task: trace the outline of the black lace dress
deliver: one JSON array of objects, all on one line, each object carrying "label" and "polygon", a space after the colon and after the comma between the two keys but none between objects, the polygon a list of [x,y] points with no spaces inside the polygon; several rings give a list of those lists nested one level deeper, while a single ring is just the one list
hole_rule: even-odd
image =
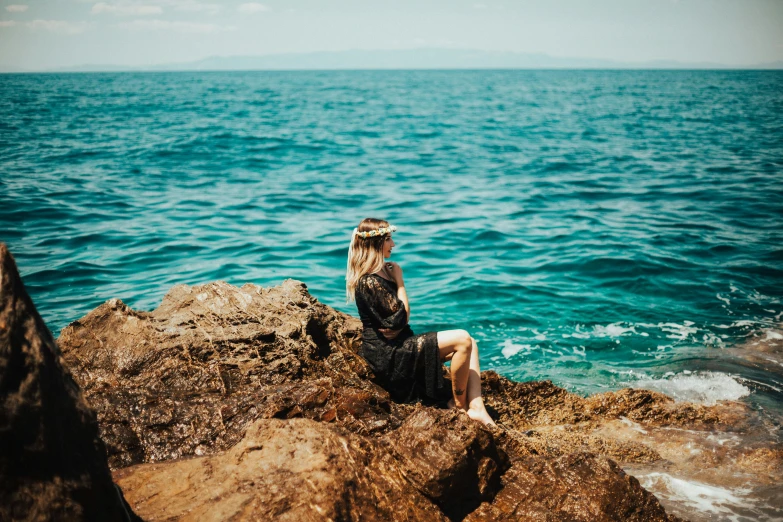
[{"label": "black lace dress", "polygon": [[[372,368],[380,385],[390,392],[392,399],[398,402],[420,402],[444,406],[451,397],[451,382],[443,376],[443,366],[440,360],[436,331],[415,335],[408,324],[406,310],[403,303],[397,296],[397,284],[376,274],[368,274],[361,277],[357,283],[355,299],[360,317],[363,323],[363,341],[360,352]],[[400,331],[394,339],[387,339],[379,329]]]}]

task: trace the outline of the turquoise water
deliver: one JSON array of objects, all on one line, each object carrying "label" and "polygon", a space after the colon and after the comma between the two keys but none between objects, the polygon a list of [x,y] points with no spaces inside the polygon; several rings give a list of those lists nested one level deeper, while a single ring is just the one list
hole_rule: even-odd
[{"label": "turquoise water", "polygon": [[217,281],[274,285],[289,277],[305,281],[318,300],[355,315],[344,299],[344,269],[351,230],[363,216],[383,217],[397,225],[395,258],[403,267],[410,296],[414,331],[465,327],[480,343],[482,365],[516,379],[549,378],[570,389],[586,393],[636,383],[715,398],[747,397],[773,409],[783,396],[781,367],[743,364],[730,348],[771,332],[783,315],[783,74],[779,72],[652,71],[381,71],[377,72],[238,72],[0,75],[0,240],[8,242],[37,306],[54,332],[113,296],[138,309],[153,309],[173,284]]}]

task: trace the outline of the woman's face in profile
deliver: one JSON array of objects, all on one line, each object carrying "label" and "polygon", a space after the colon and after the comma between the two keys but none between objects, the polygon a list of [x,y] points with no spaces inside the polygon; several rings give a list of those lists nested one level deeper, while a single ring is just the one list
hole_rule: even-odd
[{"label": "woman's face in profile", "polygon": [[390,234],[384,239],[383,248],[383,258],[387,258],[391,257],[392,248],[396,245],[395,244]]}]

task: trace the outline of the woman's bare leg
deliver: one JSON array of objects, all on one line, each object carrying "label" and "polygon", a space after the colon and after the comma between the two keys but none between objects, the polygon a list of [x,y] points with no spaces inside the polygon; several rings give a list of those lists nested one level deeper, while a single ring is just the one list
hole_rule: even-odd
[{"label": "woman's bare leg", "polygon": [[474,338],[472,345],[469,367],[470,368],[467,389],[468,415],[475,420],[479,420],[485,424],[495,425],[485,408],[481,394],[481,382],[478,347]]},{"label": "woman's bare leg", "polygon": [[466,331],[462,330],[449,330],[437,332],[437,337],[441,360],[447,360],[450,356],[451,360],[451,374],[453,398],[455,404],[459,409],[467,410],[469,406],[467,396],[467,390],[470,368],[470,358],[473,345],[472,339]]},{"label": "woman's bare leg", "polygon": [[481,395],[481,382],[478,350],[475,340],[464,330],[449,330],[437,333],[441,360],[451,360],[451,372],[453,395],[453,404],[460,409],[465,410],[472,419],[491,425],[495,424],[485,409]]}]

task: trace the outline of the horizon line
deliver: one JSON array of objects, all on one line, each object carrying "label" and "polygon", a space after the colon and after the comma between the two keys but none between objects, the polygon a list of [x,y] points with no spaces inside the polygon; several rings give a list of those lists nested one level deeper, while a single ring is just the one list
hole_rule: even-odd
[{"label": "horizon line", "polygon": [[[29,69],[8,64],[0,66],[0,74],[33,73],[102,72],[164,72],[251,71],[317,71],[406,70],[758,70],[783,70],[783,60],[778,60],[748,64],[730,64],[706,61],[683,62],[675,59],[663,58],[640,61],[625,61],[608,58],[595,58],[554,56],[544,53],[529,53],[517,51],[486,50],[466,48],[421,47],[406,49],[362,49],[322,50],[298,52],[242,55],[210,55],[193,60],[141,65],[98,63],[86,63],[63,66],[52,66]],[[436,63],[416,65],[394,64],[393,60],[410,60],[410,55],[421,53],[423,60]],[[483,65],[475,62],[477,57],[470,54],[508,61],[507,64],[499,63]],[[392,63],[375,65],[360,62],[375,54],[386,60],[392,59]],[[331,65],[322,66],[307,61],[318,57],[327,57],[335,62]],[[514,59],[543,61],[545,63],[513,63]],[[294,64],[273,63],[290,57]],[[357,56],[361,56],[359,63],[350,64],[357,60]],[[247,63],[235,63],[244,59]],[[438,66],[437,61],[446,62]],[[220,66],[221,60],[227,66]],[[468,63],[459,64],[460,60]]]},{"label": "horizon line", "polygon": [[[87,66],[73,66],[63,69],[22,70],[0,70],[0,75],[72,74],[125,73],[214,73],[237,72],[407,72],[411,71],[428,72],[444,71],[448,72],[509,71],[618,71],[653,71],[670,72],[674,71],[689,72],[699,71],[710,72],[783,72],[783,66],[775,67],[741,66],[693,67],[651,67],[639,66],[611,67],[572,66],[512,67],[377,67],[294,68],[268,68],[204,69],[165,69],[158,66],[148,68],[142,67],[130,68],[118,67],[114,69],[92,69]],[[84,71],[78,69],[84,67]]]}]

